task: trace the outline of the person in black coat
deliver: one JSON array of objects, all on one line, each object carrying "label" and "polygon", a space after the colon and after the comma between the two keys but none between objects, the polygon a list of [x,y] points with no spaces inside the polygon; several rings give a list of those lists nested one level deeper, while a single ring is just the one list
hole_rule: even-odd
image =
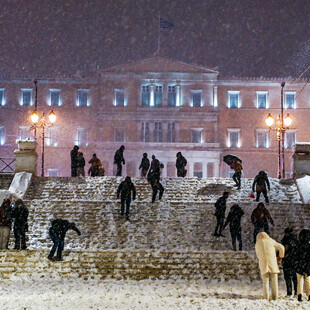
[{"label": "person in black coat", "polygon": [[147,178],[150,184],[156,180],[160,181],[160,164],[159,160],[154,156],[156,155],[152,155],[151,167],[150,168]]},{"label": "person in black coat", "polygon": [[79,146],[75,145],[71,151],[70,153],[71,163],[71,175],[72,177],[76,177],[77,175],[77,158],[78,154]]},{"label": "person in black coat", "polygon": [[[269,203],[269,199],[267,193],[267,187],[269,192],[270,190],[270,185],[269,180],[267,175],[264,171],[260,171],[256,177],[255,178],[252,185],[252,190],[254,193],[256,189],[256,201],[258,202],[260,197],[261,193],[263,193],[265,200],[266,203]],[[256,184],[256,188],[255,187]]]},{"label": "person in black coat", "polygon": [[292,295],[292,283],[293,283],[295,295],[297,295],[297,277],[295,269],[295,257],[298,244],[298,240],[296,236],[293,232],[293,229],[288,227],[284,230],[285,234],[282,240],[281,241],[282,244],[285,248],[285,255],[283,259],[282,260],[283,271],[286,284],[287,291],[287,295],[290,296]]},{"label": "person in black coat", "polygon": [[159,190],[159,199],[160,201],[162,197],[165,189],[164,188],[157,177],[155,176],[156,177],[152,177],[151,180],[152,194],[152,203],[155,203],[156,197]]},{"label": "person in black coat", "polygon": [[123,217],[124,213],[125,205],[126,203],[126,220],[129,220],[130,207],[131,201],[131,196],[134,201],[136,198],[136,189],[129,176],[127,176],[124,181],[119,184],[117,191],[117,196],[118,200],[120,195],[121,199],[121,214]]},{"label": "person in black coat", "polygon": [[123,155],[124,149],[125,151],[125,147],[124,145],[120,145],[122,146],[115,152],[114,159],[114,164],[118,165],[117,166],[117,169],[116,176],[122,176],[122,164],[126,165],[125,164],[125,161]]},{"label": "person in black coat", "polygon": [[12,218],[14,221],[14,227],[13,227],[15,239],[15,245],[14,250],[18,250],[22,249],[23,250],[27,249],[26,242],[26,238],[25,234],[28,230],[28,215],[29,213],[27,208],[24,204],[22,200],[23,199],[17,199],[15,203],[15,206],[12,212]]},{"label": "person in black coat", "polygon": [[84,178],[85,174],[85,159],[82,152],[78,152],[77,158],[76,159],[77,175],[78,176],[83,176]]},{"label": "person in black coat", "polygon": [[222,229],[224,224],[226,208],[226,200],[228,199],[229,195],[229,193],[228,192],[224,192],[222,196],[216,201],[215,206],[215,215],[217,220],[217,224],[215,229],[214,236],[219,236],[224,237],[224,235],[222,235]]},{"label": "person in black coat", "polygon": [[150,165],[150,162],[147,156],[147,153],[145,153],[144,152],[143,157],[141,161],[141,165],[140,163],[139,169],[141,169],[141,177],[145,178],[149,169]]},{"label": "person in black coat", "polygon": [[238,240],[239,246],[239,250],[242,251],[242,245],[241,224],[241,219],[244,214],[244,212],[240,207],[238,204],[234,204],[231,208],[229,213],[226,219],[223,229],[229,224],[230,228],[230,234],[231,234],[233,250],[236,251],[236,239]]},{"label": "person in black coat", "polygon": [[187,161],[185,157],[183,156],[181,152],[178,152],[176,155],[177,158],[176,163],[177,173],[177,177],[185,177],[187,172],[187,170],[185,168],[186,164],[187,166]]},{"label": "person in black coat", "polygon": [[73,222],[71,223],[67,220],[60,219],[56,219],[52,221],[51,226],[49,230],[49,234],[54,244],[48,256],[48,259],[53,260],[55,259],[53,257],[57,249],[57,255],[56,260],[61,262],[62,258],[62,252],[64,248],[64,242],[65,236],[68,230],[71,229],[75,231],[80,237],[81,233]]},{"label": "person in black coat", "polygon": [[298,301],[302,301],[303,288],[303,284],[305,284],[306,293],[310,302],[310,230],[306,229],[302,229],[299,234],[299,239],[295,259],[295,268],[297,275],[297,287]]}]

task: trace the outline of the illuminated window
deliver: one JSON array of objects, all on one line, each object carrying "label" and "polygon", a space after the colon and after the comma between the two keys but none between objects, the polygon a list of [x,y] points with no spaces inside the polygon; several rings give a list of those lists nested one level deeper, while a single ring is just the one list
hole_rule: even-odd
[{"label": "illuminated window", "polygon": [[116,89],[115,92],[115,106],[125,106],[125,92],[124,90],[120,90]]},{"label": "illuminated window", "polygon": [[285,138],[284,145],[285,143],[285,148],[292,148],[293,146],[296,142],[296,132],[291,130],[289,130],[285,132]]},{"label": "illuminated window", "polygon": [[168,124],[167,141],[168,142],[172,143],[176,142],[176,124],[173,122],[169,122]]},{"label": "illuminated window", "polygon": [[160,122],[155,122],[154,125],[154,142],[160,142],[164,141],[162,139],[162,123]]},{"label": "illuminated window", "polygon": [[82,146],[86,146],[88,145],[87,130],[84,128],[78,128],[77,133],[77,145]]},{"label": "illuminated window", "polygon": [[46,137],[45,142],[47,146],[51,146],[55,147],[59,144],[58,143],[56,139],[55,127],[50,127],[52,128],[47,128],[46,131],[46,135],[45,135]]},{"label": "illuminated window", "polygon": [[1,89],[0,87],[0,106],[4,106],[5,104],[4,89],[3,88]]},{"label": "illuminated window", "polygon": [[168,106],[176,106],[176,87],[174,86],[168,86]]},{"label": "illuminated window", "polygon": [[240,129],[228,129],[228,137],[227,146],[233,148],[240,147]]},{"label": "illuminated window", "polygon": [[4,126],[0,126],[0,145],[3,145],[5,143],[4,130]]},{"label": "illuminated window", "polygon": [[228,91],[228,108],[239,108],[240,106],[240,91]]},{"label": "illuminated window", "polygon": [[202,130],[200,129],[191,129],[191,143],[202,143]]},{"label": "illuminated window", "polygon": [[123,128],[115,128],[114,131],[114,142],[125,142],[125,132]]},{"label": "illuminated window", "polygon": [[32,105],[32,89],[22,89],[22,93],[21,104],[23,106],[28,106]]},{"label": "illuminated window", "polygon": [[155,89],[154,96],[154,105],[157,106],[158,106],[162,105],[163,95],[163,86],[159,85],[156,85],[154,91]]},{"label": "illuminated window", "polygon": [[195,107],[201,107],[202,105],[202,99],[201,94],[202,96],[202,91],[200,90],[191,90],[192,102],[192,106]]},{"label": "illuminated window", "polygon": [[48,175],[49,176],[53,177],[57,177],[59,172],[59,170],[57,169],[47,169]]},{"label": "illuminated window", "polygon": [[257,92],[257,108],[260,109],[266,109],[267,107],[267,96],[268,92],[257,91],[256,94]]},{"label": "illuminated window", "polygon": [[77,105],[80,106],[88,106],[88,94],[89,90],[85,89],[80,89],[76,92],[78,92],[78,100]]},{"label": "illuminated window", "polygon": [[60,90],[58,89],[50,89],[50,105],[53,106],[59,106],[61,105],[60,98]]},{"label": "illuminated window", "polygon": [[256,132],[256,147],[259,148],[268,148],[269,146],[269,139],[268,134],[269,136],[269,131],[267,130],[261,129],[257,129]]},{"label": "illuminated window", "polygon": [[142,122],[141,131],[141,141],[144,142],[150,142],[150,134],[149,123],[147,122]]},{"label": "illuminated window", "polygon": [[295,109],[296,107],[296,92],[285,92],[285,108],[288,109]]}]

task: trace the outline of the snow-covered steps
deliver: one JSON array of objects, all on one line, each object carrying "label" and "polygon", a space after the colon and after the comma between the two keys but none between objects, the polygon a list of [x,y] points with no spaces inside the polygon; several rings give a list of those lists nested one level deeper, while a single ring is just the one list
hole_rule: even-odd
[{"label": "snow-covered steps", "polygon": [[1,174],[0,172],[0,190],[8,190],[13,179],[14,175],[15,174]]},{"label": "snow-covered steps", "polygon": [[215,251],[209,252],[185,251],[177,251],[173,252],[167,251],[101,251],[93,252],[81,251],[63,252],[63,262],[52,262],[47,259],[48,251],[28,251],[0,251],[0,274],[1,278],[9,278],[13,276],[20,277],[44,277],[51,278],[60,276],[65,277],[100,278],[100,279],[109,278],[121,279],[126,278],[137,280],[148,279],[191,279],[228,280],[255,280],[259,279],[259,275],[258,264],[255,258],[248,252]]}]

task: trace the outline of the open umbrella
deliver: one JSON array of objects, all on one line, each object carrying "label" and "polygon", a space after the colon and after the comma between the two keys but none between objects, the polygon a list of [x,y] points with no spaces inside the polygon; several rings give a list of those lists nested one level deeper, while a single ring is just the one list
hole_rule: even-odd
[{"label": "open umbrella", "polygon": [[242,160],[236,156],[231,154],[227,154],[229,155],[225,155],[223,158],[223,161],[230,166],[233,164],[233,160],[235,159],[241,163],[242,163]]}]

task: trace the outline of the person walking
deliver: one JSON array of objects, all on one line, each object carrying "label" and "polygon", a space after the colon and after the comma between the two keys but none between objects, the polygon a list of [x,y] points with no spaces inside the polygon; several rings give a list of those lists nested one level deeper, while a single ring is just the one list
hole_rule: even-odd
[{"label": "person walking", "polygon": [[83,176],[84,178],[85,174],[85,159],[82,152],[78,152],[78,154],[76,160],[77,174],[78,178],[79,176]]},{"label": "person walking", "polygon": [[23,250],[27,249],[26,242],[26,238],[25,234],[28,230],[28,218],[29,212],[22,199],[17,199],[15,203],[15,207],[12,211],[12,218],[14,221],[14,227],[13,227],[15,239],[15,245],[14,250],[18,250],[22,249]]},{"label": "person walking", "polygon": [[[71,223],[67,220],[60,219],[56,219],[52,221],[51,226],[49,230],[49,235],[52,241],[53,241],[53,245],[48,257],[49,260],[54,260],[61,261],[62,259],[62,252],[64,248],[64,242],[65,236],[68,230],[70,229],[74,231],[80,236],[82,234],[73,222]],[[57,249],[57,254],[56,259],[54,259],[54,255],[56,251]]]},{"label": "person walking", "polygon": [[117,166],[117,169],[116,176],[122,176],[122,164],[125,165],[125,161],[123,155],[124,149],[125,151],[125,147],[124,145],[120,145],[122,146],[115,152],[114,159],[114,164],[118,165]]},{"label": "person walking", "polygon": [[233,250],[236,251],[236,240],[238,240],[239,246],[239,250],[242,251],[242,245],[241,224],[241,219],[244,214],[244,212],[240,207],[238,204],[234,204],[231,208],[224,225],[223,228],[224,230],[229,223],[230,229],[230,234],[231,234]]},{"label": "person walking", "polygon": [[159,192],[159,199],[160,201],[162,197],[165,189],[164,188],[160,182],[160,181],[156,176],[152,178],[150,184],[151,182],[152,192],[152,203],[156,203],[155,202],[157,196],[158,190]]},{"label": "person walking", "polygon": [[306,295],[308,296],[308,301],[310,301],[310,230],[306,229],[302,229],[299,234],[298,242],[295,259],[296,259],[295,265],[297,276],[297,289],[298,301],[302,302],[302,297],[304,286],[305,286]]},{"label": "person walking", "polygon": [[76,177],[77,175],[77,158],[79,147],[80,146],[75,145],[71,151],[70,153],[71,163],[71,175],[72,177]]},{"label": "person walking", "polygon": [[243,168],[241,162],[239,160],[235,159],[233,161],[232,168],[233,168],[235,172],[232,178],[235,181],[238,191],[241,187],[241,177]]},{"label": "person walking", "polygon": [[269,226],[268,222],[270,222],[274,226],[274,222],[269,212],[262,202],[261,201],[253,211],[251,215],[251,221],[254,226],[253,241],[255,245],[256,241],[256,238],[258,233],[263,229],[268,235],[269,233]]},{"label": "person walking", "polygon": [[215,204],[215,214],[217,222],[214,234],[214,236],[219,236],[224,237],[224,235],[222,233],[223,228],[224,224],[226,208],[226,202],[229,196],[229,192],[224,192],[222,196],[219,198],[217,200]]},{"label": "person walking", "polygon": [[88,171],[88,175],[89,173],[92,177],[99,176],[99,171],[100,167],[102,164],[100,160],[96,155],[97,154],[93,154],[92,158],[87,162],[90,164],[91,164],[91,166]]},{"label": "person walking", "polygon": [[[252,191],[255,192],[256,190],[256,201],[258,202],[260,198],[261,193],[263,193],[265,200],[266,203],[269,203],[269,199],[267,193],[267,187],[269,192],[270,190],[270,185],[269,180],[267,175],[264,171],[260,171],[256,176],[253,182],[252,187]],[[256,185],[256,189],[255,187]]]},{"label": "person walking", "polygon": [[177,159],[176,159],[177,177],[184,177],[186,176],[187,170],[185,168],[186,164],[187,166],[187,161],[185,157],[183,156],[181,152],[178,152],[176,155]]},{"label": "person walking", "polygon": [[298,240],[296,236],[293,232],[293,229],[288,227],[289,228],[286,228],[284,232],[285,234],[281,241],[282,244],[285,248],[285,255],[283,259],[282,258],[282,262],[284,277],[286,284],[287,292],[287,296],[291,296],[293,291],[292,290],[292,284],[293,282],[295,296],[296,294],[297,296],[297,277],[295,269],[296,253],[297,248],[298,244]]},{"label": "person walking", "polygon": [[129,176],[127,176],[124,181],[119,184],[117,191],[117,198],[118,200],[120,196],[121,198],[121,216],[125,215],[124,214],[125,206],[126,203],[126,220],[130,220],[129,216],[130,210],[131,199],[134,200],[136,199],[136,189]]},{"label": "person walking", "polygon": [[4,200],[0,207],[0,250],[7,249],[8,249],[8,245],[10,234],[12,222],[12,212],[11,203],[10,199],[4,199]]},{"label": "person walking", "polygon": [[160,181],[160,164],[159,160],[154,156],[156,155],[152,155],[151,167],[150,168],[147,179],[148,179],[149,183],[151,183],[155,181],[156,180]]},{"label": "person walking", "polygon": [[[263,295],[265,299],[270,300],[269,282],[271,279],[271,299],[275,301],[278,297],[278,275],[280,272],[277,262],[281,260],[284,256],[285,252],[284,246],[271,238],[269,236],[266,232],[260,232],[257,236],[257,240],[255,245],[255,249],[257,257],[259,261],[259,267],[262,279],[263,285]],[[277,250],[279,253],[279,258],[276,257]]]},{"label": "person walking", "polygon": [[143,157],[140,164],[139,169],[141,169],[141,177],[144,178],[145,178],[150,167],[150,162],[147,156],[147,153],[143,153]]}]

